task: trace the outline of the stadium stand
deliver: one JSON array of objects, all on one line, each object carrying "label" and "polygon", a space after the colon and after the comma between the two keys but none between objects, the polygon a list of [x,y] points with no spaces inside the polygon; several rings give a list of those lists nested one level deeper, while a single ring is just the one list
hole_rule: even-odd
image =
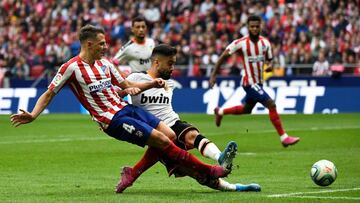
[{"label": "stadium stand", "polygon": [[[228,43],[235,39],[247,34],[246,21],[248,15],[253,13],[261,16],[263,20],[264,35],[268,37],[273,44],[276,67],[274,74],[279,76],[286,75],[311,75],[313,66],[320,53],[324,53],[324,59],[330,63],[329,68],[334,67],[333,63],[340,63],[344,65],[343,74],[360,75],[360,0],[349,0],[345,1],[335,0],[294,0],[290,1],[280,0],[258,1],[244,0],[240,1],[232,0],[208,0],[204,1],[176,0],[135,1],[115,0],[92,1],[88,0],[75,1],[37,0],[26,0],[22,1],[2,0],[0,8],[0,82],[4,77],[17,78],[35,78],[40,75],[39,70],[34,68],[41,64],[44,69],[54,72],[58,66],[79,52],[76,29],[88,23],[105,27],[106,36],[110,46],[108,55],[113,56],[116,52],[130,37],[131,18],[141,14],[148,20],[149,36],[159,43],[168,43],[176,47],[179,51],[178,69],[176,76],[207,76],[219,55]],[[226,75],[237,75],[241,72],[237,62],[239,58],[234,57],[229,59],[221,74]]]}]

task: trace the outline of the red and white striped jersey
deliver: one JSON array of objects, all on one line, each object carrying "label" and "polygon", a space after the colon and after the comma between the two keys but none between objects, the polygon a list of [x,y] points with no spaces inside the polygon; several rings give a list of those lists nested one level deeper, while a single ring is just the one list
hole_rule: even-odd
[{"label": "red and white striped jersey", "polygon": [[245,71],[245,73],[242,78],[242,86],[246,86],[259,83],[263,83],[263,79],[262,75],[263,71],[263,67],[265,60],[272,60],[272,51],[270,42],[265,38],[259,35],[259,40],[255,43],[251,41],[249,35],[242,38],[235,40],[225,48],[229,51],[229,54],[234,54],[232,53],[238,52],[242,58],[243,63],[243,67]]},{"label": "red and white striped jersey", "polygon": [[90,65],[81,60],[80,56],[76,56],[65,63],[60,67],[56,75],[48,87],[48,89],[56,93],[66,84],[68,84],[73,92],[80,102],[89,112],[95,121],[99,123],[102,128],[107,128],[116,112],[120,110],[127,105],[116,93],[113,85],[118,85],[125,80],[120,75],[111,62],[106,59],[97,60],[94,65]]}]

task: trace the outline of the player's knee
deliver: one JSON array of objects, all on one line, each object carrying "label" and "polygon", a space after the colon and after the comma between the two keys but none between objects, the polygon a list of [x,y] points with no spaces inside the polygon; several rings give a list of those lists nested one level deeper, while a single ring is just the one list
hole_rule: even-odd
[{"label": "player's knee", "polygon": [[174,131],[163,122],[160,122],[158,127],[155,129],[165,134],[169,139],[173,141],[176,140],[176,135]]},{"label": "player's knee", "polygon": [[169,145],[170,141],[171,142],[169,138],[163,133],[159,131],[155,130],[154,130],[151,135],[151,139],[149,141],[149,145],[155,147],[163,148]]},{"label": "player's knee", "polygon": [[194,130],[191,130],[186,133],[184,138],[185,144],[188,150],[189,149],[193,149],[194,147],[194,143],[197,136],[199,134],[198,131]]},{"label": "player's knee", "polygon": [[251,114],[253,107],[254,109],[255,104],[253,103],[246,103],[244,106],[244,111],[243,109],[244,114]]},{"label": "player's knee", "polygon": [[266,105],[268,109],[275,109],[276,107],[276,105],[274,101],[273,100],[269,100],[269,102],[268,100],[266,104],[268,105]]},{"label": "player's knee", "polygon": [[244,110],[244,114],[251,114],[252,108],[246,108],[245,106]]},{"label": "player's knee", "polygon": [[176,140],[176,136],[175,132],[171,130],[171,132],[170,130],[167,134],[167,136],[171,141],[175,141]]}]

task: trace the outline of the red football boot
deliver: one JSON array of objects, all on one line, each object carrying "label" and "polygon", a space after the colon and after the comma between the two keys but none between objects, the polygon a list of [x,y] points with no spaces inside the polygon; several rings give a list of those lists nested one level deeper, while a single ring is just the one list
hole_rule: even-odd
[{"label": "red football boot", "polygon": [[131,174],[133,169],[130,167],[126,166],[122,168],[121,177],[119,183],[117,184],[115,192],[117,193],[121,193],[127,188],[131,186],[136,179]]},{"label": "red football boot", "polygon": [[288,147],[289,145],[293,145],[300,141],[300,138],[298,137],[287,136],[282,142],[282,144],[284,147]]}]

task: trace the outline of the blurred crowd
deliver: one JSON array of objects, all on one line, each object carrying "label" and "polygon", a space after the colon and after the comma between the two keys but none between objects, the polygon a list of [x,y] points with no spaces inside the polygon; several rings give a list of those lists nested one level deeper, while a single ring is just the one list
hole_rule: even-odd
[{"label": "blurred crowd", "polygon": [[[127,42],[131,36],[131,19],[141,14],[146,18],[148,25],[148,36],[152,38],[158,43],[167,43],[177,47],[179,52],[177,64],[178,70],[175,74],[186,76],[207,76],[221,53],[230,42],[247,34],[246,19],[251,14],[256,14],[261,16],[263,20],[263,34],[272,42],[274,55],[275,75],[329,75],[335,72],[359,75],[360,53],[360,0],[295,0],[291,1],[279,0],[256,1],[246,0],[161,0],[145,1],[123,0],[81,0],[75,1],[67,0],[2,0],[0,7],[0,77],[27,78],[39,77],[44,73],[53,74],[60,65],[78,53],[80,46],[77,36],[77,32],[81,26],[89,23],[104,27],[109,45],[108,57],[114,56],[121,46]],[[239,75],[241,70],[240,58],[235,55],[229,59],[221,71],[221,75]]]}]

